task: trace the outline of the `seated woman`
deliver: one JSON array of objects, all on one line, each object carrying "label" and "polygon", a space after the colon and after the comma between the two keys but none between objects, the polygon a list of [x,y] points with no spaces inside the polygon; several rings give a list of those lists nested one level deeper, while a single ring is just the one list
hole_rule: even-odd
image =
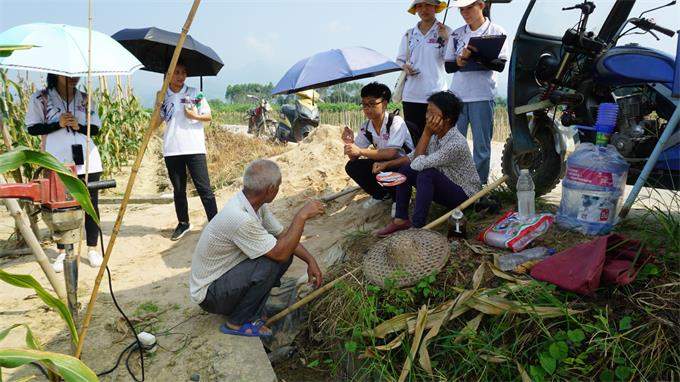
[{"label": "seated woman", "polygon": [[[481,183],[466,140],[455,127],[461,110],[461,102],[453,93],[446,91],[433,94],[428,99],[425,130],[415,150],[406,156],[389,161],[376,164],[374,171],[379,172],[386,168],[400,166],[399,172],[406,176],[407,180],[396,188],[396,214],[392,222],[382,229],[375,232],[381,238],[398,231],[412,227],[420,228],[425,225],[430,206],[433,201],[450,209],[454,208],[481,189]],[[413,186],[417,188],[413,216],[409,221],[408,210]]]}]

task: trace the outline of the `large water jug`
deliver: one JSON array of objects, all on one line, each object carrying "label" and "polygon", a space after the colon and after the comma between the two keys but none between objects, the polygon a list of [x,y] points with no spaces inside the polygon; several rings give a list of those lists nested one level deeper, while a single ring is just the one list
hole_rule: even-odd
[{"label": "large water jug", "polygon": [[562,197],[556,221],[559,226],[574,230],[591,235],[602,235],[611,231],[617,221],[617,216],[620,211],[629,165],[612,145],[602,146],[597,146],[590,143],[581,143],[568,158],[566,174],[562,182]]}]

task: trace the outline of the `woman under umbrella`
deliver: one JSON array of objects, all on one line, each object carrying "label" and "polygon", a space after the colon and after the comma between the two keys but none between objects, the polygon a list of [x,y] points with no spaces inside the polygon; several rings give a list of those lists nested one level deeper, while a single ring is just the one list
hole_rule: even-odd
[{"label": "woman under umbrella", "polygon": [[428,104],[427,99],[431,94],[447,89],[446,73],[444,65],[444,58],[445,48],[452,30],[436,19],[436,14],[446,9],[446,3],[438,0],[414,0],[408,10],[409,13],[418,15],[420,20],[415,27],[408,29],[402,38],[396,62],[400,65],[407,74],[402,96],[403,104],[404,119],[417,125],[422,130],[425,125],[425,116]]},{"label": "woman under umbrella", "polygon": [[[87,139],[87,94],[75,89],[80,77],[68,77],[49,73],[47,77],[47,87],[34,93],[31,97],[25,119],[25,123],[29,134],[42,137],[42,148],[54,156],[63,163],[72,163],[76,165],[76,171],[80,179],[84,181],[85,177],[85,149],[89,147],[87,155],[89,162],[89,172],[88,181],[98,181],[103,170],[99,152],[92,139]],[[103,260],[96,248],[98,242],[99,228],[91,216],[85,215],[85,228],[89,262],[92,267],[99,267]],[[92,105],[90,113],[90,136],[98,135],[101,124],[96,106]],[[55,272],[62,272],[65,255],[65,249],[59,245],[59,254],[53,265]],[[94,209],[98,212],[98,190],[90,190],[90,196]]]},{"label": "woman under umbrella", "polygon": [[164,139],[163,153],[168,173],[173,189],[174,202],[178,223],[171,237],[173,241],[178,240],[190,230],[191,226],[189,221],[188,204],[186,192],[187,178],[187,169],[191,177],[204,207],[208,220],[212,219],[217,213],[216,199],[211,188],[207,166],[205,140],[203,122],[211,122],[211,112],[208,103],[197,89],[185,85],[187,70],[185,64],[181,61],[176,64],[161,110],[161,118],[166,124]]}]

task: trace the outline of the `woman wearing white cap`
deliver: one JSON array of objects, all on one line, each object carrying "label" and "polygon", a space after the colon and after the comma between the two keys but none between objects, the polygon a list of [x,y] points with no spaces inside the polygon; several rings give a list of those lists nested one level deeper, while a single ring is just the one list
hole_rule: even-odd
[{"label": "woman wearing white cap", "polygon": [[453,31],[446,48],[445,65],[447,73],[454,73],[450,88],[463,102],[463,109],[458,120],[457,126],[463,136],[467,136],[468,125],[471,125],[474,146],[473,157],[478,173],[483,184],[487,183],[490,166],[491,144],[497,73],[503,71],[508,57],[507,38],[504,42],[497,58],[489,60],[477,55],[472,47],[468,47],[469,40],[474,37],[507,35],[505,30],[484,16],[483,11],[486,5],[483,0],[454,0],[451,6],[458,8],[466,24]]},{"label": "woman wearing white cap", "polygon": [[436,14],[446,9],[446,3],[438,0],[414,0],[408,10],[409,13],[418,15],[420,19],[416,26],[406,31],[402,38],[396,62],[403,68],[407,74],[402,96],[403,103],[404,119],[417,125],[423,131],[425,124],[425,115],[427,108],[427,99],[430,95],[447,89],[444,61],[445,48],[452,29],[437,21]]}]

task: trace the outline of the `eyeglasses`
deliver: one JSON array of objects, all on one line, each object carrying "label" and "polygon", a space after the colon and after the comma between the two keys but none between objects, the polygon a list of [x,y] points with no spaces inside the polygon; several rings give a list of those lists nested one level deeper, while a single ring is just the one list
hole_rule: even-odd
[{"label": "eyeglasses", "polygon": [[361,105],[362,109],[369,109],[377,106],[383,103],[383,101],[382,100],[371,103],[369,102],[361,102]]}]

